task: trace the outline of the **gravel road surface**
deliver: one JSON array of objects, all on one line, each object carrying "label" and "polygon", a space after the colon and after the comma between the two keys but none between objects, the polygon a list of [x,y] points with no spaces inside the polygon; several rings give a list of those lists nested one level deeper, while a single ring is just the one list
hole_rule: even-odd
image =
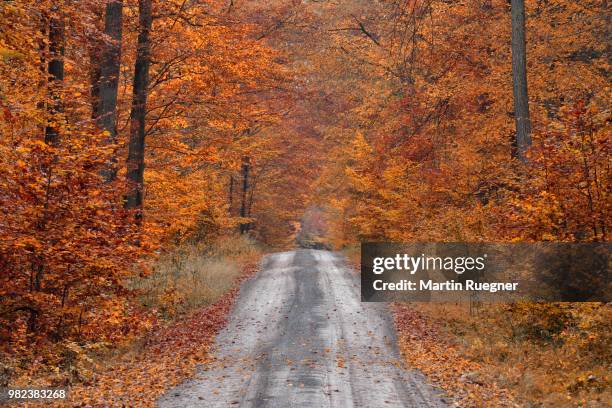
[{"label": "gravel road surface", "polygon": [[384,304],[360,303],[359,276],[345,266],[341,257],[328,251],[300,250],[269,255],[264,259],[260,274],[243,284],[228,325],[216,338],[215,362],[200,371],[196,377],[168,391],[158,402],[158,407],[306,407],[310,408],[337,407],[448,407],[439,391],[428,385],[423,375],[415,371],[403,369],[397,349],[392,319]]}]

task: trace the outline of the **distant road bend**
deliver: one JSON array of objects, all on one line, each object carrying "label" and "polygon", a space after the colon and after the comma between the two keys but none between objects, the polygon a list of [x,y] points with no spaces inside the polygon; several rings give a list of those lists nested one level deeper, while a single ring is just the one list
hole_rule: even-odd
[{"label": "distant road bend", "polygon": [[345,267],[341,257],[328,251],[300,250],[269,255],[263,260],[261,273],[243,284],[228,325],[217,337],[214,362],[194,378],[168,391],[158,402],[158,407],[309,407],[362,407],[366,408],[389,407],[448,407],[438,391],[427,384],[422,374],[401,368],[392,321],[384,304],[361,303],[358,276]]}]

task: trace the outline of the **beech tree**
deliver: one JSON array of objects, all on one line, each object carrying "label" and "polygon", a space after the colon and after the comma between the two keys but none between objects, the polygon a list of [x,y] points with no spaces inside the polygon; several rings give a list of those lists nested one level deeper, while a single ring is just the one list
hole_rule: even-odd
[{"label": "beech tree", "polygon": [[530,120],[527,78],[526,42],[525,27],[525,7],[524,0],[511,0],[512,27],[512,70],[513,84],[514,106],[514,114],[516,126],[516,141],[517,157],[522,161],[526,161],[525,153],[527,149],[531,144],[531,124]]},{"label": "beech tree", "polygon": [[51,6],[50,11],[48,31],[49,55],[48,70],[49,80],[48,84],[51,101],[48,108],[49,118],[45,131],[45,142],[52,145],[58,142],[60,129],[61,115],[63,110],[62,101],[62,90],[64,78],[65,31],[65,20],[63,6],[60,1],[54,1]]},{"label": "beech tree", "polygon": [[[107,144],[116,144],[117,132],[116,124],[117,118],[117,101],[121,60],[123,12],[123,0],[107,0],[105,9],[104,28],[104,34],[109,37],[103,43],[99,66],[99,75],[97,87],[98,91],[97,100],[95,106],[95,114],[98,125],[103,131],[107,132]],[[115,168],[116,158],[114,153],[103,174],[106,181],[111,181],[115,178],[117,169]]]},{"label": "beech tree", "polygon": [[[226,13],[226,4],[176,1],[168,2],[140,1],[138,19],[132,11],[132,2],[115,0],[74,2],[25,0],[0,4],[0,245],[0,354],[23,361],[22,367],[39,367],[40,358],[58,361],[64,344],[123,341],[152,323],[153,316],[141,312],[127,283],[147,274],[152,248],[171,248],[186,239],[205,238],[236,230],[242,218],[227,211],[227,174],[236,174],[234,195],[240,190],[238,174],[242,156],[250,156],[253,168],[264,158],[279,157],[285,148],[272,131],[258,138],[236,137],[257,122],[270,127],[289,103],[280,84],[291,79],[282,66],[283,56],[258,37],[261,27]],[[247,190],[243,217],[250,218],[253,199]],[[113,163],[126,160],[127,171],[116,169]],[[145,160],[148,198],[143,203]],[[133,75],[133,84],[122,80]]]},{"label": "beech tree", "polygon": [[152,24],[152,5],[151,0],[139,0],[139,31],[137,45],[137,53],[134,71],[132,108],[130,115],[130,128],[129,147],[127,161],[127,177],[129,184],[126,199],[126,208],[135,210],[135,220],[138,225],[142,222],[142,210],[143,202],[145,155],[145,126],[149,78],[150,56],[151,48],[150,35]]},{"label": "beech tree", "polygon": [[[242,176],[241,200],[240,211],[240,217],[243,218],[247,217],[247,209],[248,205],[247,200],[247,196],[249,189],[249,178],[250,160],[248,156],[245,156],[242,160],[241,170]],[[248,232],[249,223],[242,222],[240,225],[240,233],[243,234]]]}]

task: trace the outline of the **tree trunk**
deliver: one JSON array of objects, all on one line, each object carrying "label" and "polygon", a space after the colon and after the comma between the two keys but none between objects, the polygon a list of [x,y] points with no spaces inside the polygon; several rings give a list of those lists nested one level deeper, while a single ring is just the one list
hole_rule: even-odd
[{"label": "tree trunk", "polygon": [[525,9],[524,0],[511,0],[512,26],[512,63],[514,106],[514,112],[516,127],[516,153],[519,159],[524,162],[526,161],[526,151],[531,144],[531,128],[528,99],[527,76],[526,50],[525,27]]},{"label": "tree trunk", "polygon": [[[242,192],[240,212],[240,217],[245,218],[247,213],[247,194],[249,186],[249,179],[248,181],[249,173],[249,157],[244,157],[242,165]],[[248,232],[249,223],[240,223],[240,233],[243,234]]]},{"label": "tree trunk", "polygon": [[229,207],[228,211],[230,216],[232,215],[233,211],[233,206],[234,186],[234,178],[233,173],[231,176],[230,174],[229,193]]},{"label": "tree trunk", "polygon": [[128,191],[126,196],[125,207],[129,209],[135,209],[135,220],[138,225],[142,222],[143,193],[144,183],[145,133],[145,124],[146,108],[149,80],[150,54],[150,34],[152,23],[152,9],[151,0],[139,0],[139,33],[137,43],[137,52],[134,75],[133,88],[133,96],[130,120],[130,137],[128,149],[127,169]]},{"label": "tree trunk", "polygon": [[99,107],[100,83],[100,79],[101,75],[100,68],[98,62],[99,56],[95,50],[90,50],[90,64],[91,68],[90,77],[91,88],[90,89],[90,93],[92,109],[92,119],[96,120],[98,116]]},{"label": "tree trunk", "polygon": [[[96,115],[96,120],[100,128],[109,133],[106,140],[108,144],[115,144],[117,132],[116,126],[117,106],[117,100],[119,81],[122,40],[122,22],[123,0],[107,0],[106,7],[104,32],[109,38],[110,42],[106,41],[102,44],[102,49],[100,65],[100,76],[98,86],[98,99]],[[116,158],[114,152],[110,161],[105,167],[102,174],[106,182],[110,182],[116,178]]]},{"label": "tree trunk", "polygon": [[89,44],[88,51],[90,62],[90,83],[91,85],[90,92],[92,112],[91,116],[94,121],[97,119],[99,110],[99,96],[101,71],[100,56],[102,48],[103,39],[98,34],[98,32],[102,32],[104,28],[100,22],[103,18],[104,14],[102,8],[96,5],[93,8],[92,14],[95,15],[96,28],[89,38]]},{"label": "tree trunk", "polygon": [[[250,188],[248,204],[246,213],[248,218],[252,218],[252,210],[254,199],[255,184],[252,183]],[[253,223],[249,221],[248,226],[248,230],[249,230],[253,227]]]},{"label": "tree trunk", "polygon": [[[57,145],[59,141],[61,117],[63,111],[62,96],[62,91],[64,79],[65,29],[64,15],[59,2],[53,2],[49,11],[48,27],[45,26],[48,19],[43,18],[43,35],[48,28],[48,49],[49,57],[46,69],[47,74],[47,86],[51,100],[47,107],[48,116],[44,132],[44,142],[49,145]],[[42,256],[36,256],[37,262],[31,265],[30,291],[39,292],[43,289],[42,283],[45,270]],[[40,311],[34,307],[26,306],[30,313],[28,321],[28,332],[32,333],[36,331]],[[52,165],[44,167],[47,179],[46,196],[49,197],[50,183],[52,171]],[[44,225],[48,206],[45,203],[43,219],[37,222],[37,226],[42,229]],[[44,64],[44,45],[41,45],[41,64]]]},{"label": "tree trunk", "polygon": [[65,31],[65,23],[58,3],[54,2],[51,8],[51,13],[49,21],[49,52],[48,75],[48,86],[51,98],[51,102],[47,109],[49,117],[45,130],[45,143],[52,145],[57,144],[59,137],[60,128],[59,124],[60,120],[60,116],[63,110],[61,94],[64,78]]}]

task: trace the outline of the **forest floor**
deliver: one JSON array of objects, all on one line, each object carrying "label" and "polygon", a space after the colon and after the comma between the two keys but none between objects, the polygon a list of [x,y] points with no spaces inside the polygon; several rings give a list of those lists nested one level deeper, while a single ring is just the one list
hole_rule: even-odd
[{"label": "forest floor", "polygon": [[486,366],[463,355],[456,339],[443,330],[440,322],[422,310],[421,305],[394,304],[393,308],[401,353],[411,367],[415,367],[427,375],[428,379],[442,388],[454,398],[456,404],[461,407],[516,407],[521,406],[514,401],[514,392],[499,385],[494,376],[488,371]]},{"label": "forest floor", "polygon": [[[478,305],[439,303],[392,304],[400,352],[408,366],[422,371],[431,383],[441,388],[461,407],[593,408],[609,408],[612,395],[610,372],[610,327],[612,308],[609,304],[593,303]],[[351,247],[342,252],[357,274],[360,268],[360,252],[358,247]]]},{"label": "forest floor", "polygon": [[227,317],[239,292],[240,283],[257,272],[257,264],[250,264],[245,267],[242,274],[234,280],[233,287],[222,295],[212,304],[200,307],[151,333],[140,345],[132,345],[132,351],[121,355],[97,371],[92,381],[74,385],[70,391],[66,406],[98,407],[133,406],[154,406],[156,399],[169,388],[194,375],[198,365],[206,364],[211,362],[210,348],[215,335],[225,326]]},{"label": "forest floor", "polygon": [[470,309],[468,304],[415,303],[393,305],[401,352],[408,364],[423,371],[431,381],[446,390],[462,406],[481,406],[543,408],[606,408],[610,406],[612,388],[610,384],[610,320],[612,309],[609,305],[596,303],[532,304],[489,304]]}]

